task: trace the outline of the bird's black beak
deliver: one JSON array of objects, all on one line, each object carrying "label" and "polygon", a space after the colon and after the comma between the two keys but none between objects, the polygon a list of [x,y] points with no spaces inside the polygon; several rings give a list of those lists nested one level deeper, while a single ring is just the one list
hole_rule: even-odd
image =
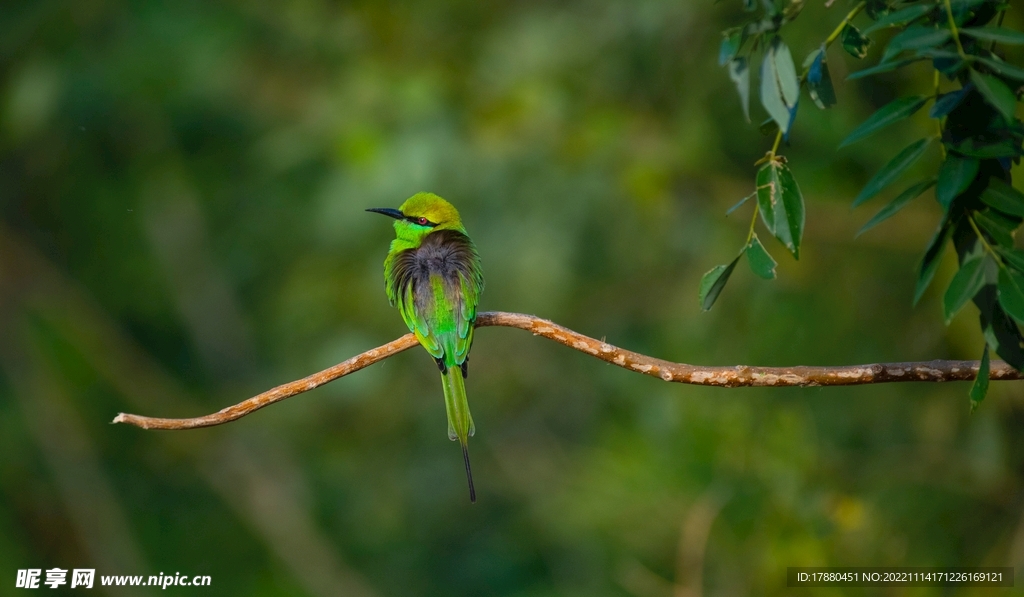
[{"label": "bird's black beak", "polygon": [[370,208],[365,211],[378,213],[397,219],[404,219],[405,216],[400,210],[391,208]]}]

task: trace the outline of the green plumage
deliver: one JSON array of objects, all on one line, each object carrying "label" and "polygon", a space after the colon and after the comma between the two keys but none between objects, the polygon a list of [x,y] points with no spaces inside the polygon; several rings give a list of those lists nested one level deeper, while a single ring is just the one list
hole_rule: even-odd
[{"label": "green plumage", "polygon": [[450,439],[459,440],[463,451],[471,500],[476,501],[468,455],[468,439],[475,431],[465,392],[464,379],[468,372],[468,355],[472,345],[477,303],[484,286],[479,256],[463,226],[457,210],[444,199],[429,193],[418,193],[406,201],[399,209],[377,208],[370,210],[395,218],[395,236],[384,264],[386,293],[392,305],[397,306],[406,324],[437,364],[441,372]]}]

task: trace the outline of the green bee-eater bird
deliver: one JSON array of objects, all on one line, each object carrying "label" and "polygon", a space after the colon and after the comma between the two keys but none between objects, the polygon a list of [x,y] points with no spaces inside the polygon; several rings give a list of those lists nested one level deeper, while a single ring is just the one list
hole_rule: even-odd
[{"label": "green bee-eater bird", "polygon": [[421,192],[407,199],[399,208],[374,208],[367,210],[392,217],[396,234],[384,263],[385,287],[390,303],[398,308],[406,324],[440,368],[447,415],[449,439],[461,442],[471,501],[475,502],[475,492],[468,453],[468,439],[475,431],[466,396],[464,381],[468,374],[468,355],[472,345],[478,300],[484,286],[479,256],[462,223],[457,209],[436,194]]}]

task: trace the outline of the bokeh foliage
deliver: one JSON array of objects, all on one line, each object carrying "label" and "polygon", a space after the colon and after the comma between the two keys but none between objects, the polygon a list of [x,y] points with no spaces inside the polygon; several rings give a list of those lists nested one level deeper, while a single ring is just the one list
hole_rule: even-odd
[{"label": "bokeh foliage", "polygon": [[[820,110],[835,106],[836,98],[826,58],[828,48],[838,38],[851,57],[866,58],[875,31],[895,29],[877,65],[852,73],[850,79],[897,71],[923,61],[934,68],[932,94],[897,97],[876,111],[845,137],[840,148],[869,137],[884,128],[904,120],[934,100],[929,116],[935,120],[937,132],[912,142],[887,162],[864,186],[851,205],[858,207],[901,178],[938,140],[942,159],[936,174],[905,189],[861,228],[861,234],[889,218],[933,186],[935,199],[943,209],[941,221],[921,260],[914,296],[915,304],[930,284],[946,244],[954,243],[961,266],[943,295],[944,318],[947,324],[971,300],[978,306],[985,343],[977,379],[970,392],[972,411],[986,396],[989,378],[989,348],[1019,370],[1024,370],[1024,336],[1017,325],[1024,322],[1024,252],[1015,247],[1014,234],[1024,219],[1024,194],[1012,187],[1010,169],[1024,154],[1024,124],[1015,116],[1020,95],[1024,95],[1024,69],[1005,59],[996,46],[1024,46],[1024,32],[1002,26],[1009,4],[1003,0],[864,0],[857,2],[818,48],[806,57],[803,72],[798,77],[791,53],[781,37],[782,28],[798,16],[806,4],[801,0],[761,3],[761,15],[724,32],[718,56],[736,86],[745,115],[749,119],[750,62],[761,49],[760,102],[770,116],[761,130],[776,131],[775,140],[756,177],[757,200],[744,252],[756,274],[766,277],[754,229],[759,212],[764,226],[798,258],[804,223],[804,200],[784,157],[777,154],[780,141],[787,139],[796,117],[802,85]],[[727,266],[716,266],[701,279],[700,300],[703,310],[710,309],[730,277],[739,256]],[[862,11],[872,22],[861,32],[853,22]],[[957,84],[953,90],[940,94],[941,79]],[[744,7],[753,12],[758,4],[745,0]]]},{"label": "bokeh foliage", "polygon": [[[914,267],[943,210],[936,202],[913,201],[885,224],[853,240],[860,223],[847,209],[862,187],[897,151],[935,130],[923,111],[837,153],[839,142],[867,117],[897,97],[933,93],[931,68],[924,64],[850,81],[846,74],[878,61],[891,31],[877,31],[863,62],[831,46],[826,61],[838,103],[826,112],[803,105],[785,153],[807,209],[799,259],[768,263],[757,247],[777,253],[775,240],[751,237],[748,218],[721,214],[751,187],[757,161],[773,140],[745,122],[731,80],[718,66],[719,35],[747,16],[739,2],[324,2],[13,2],[0,5],[0,595],[12,594],[15,568],[96,567],[101,574],[210,573],[213,595],[668,595],[681,586],[712,594],[782,594],[787,565],[1024,565],[1024,411],[1019,383],[993,384],[985,406],[970,416],[962,401],[966,385],[726,390],[672,385],[637,376],[513,330],[480,330],[468,390],[478,430],[472,444],[479,502],[468,505],[457,446],[447,441],[437,368],[416,350],[225,427],[169,434],[107,424],[118,410],[173,417],[206,413],[389,340],[406,331],[384,297],[381,264],[392,231],[363,208],[396,205],[418,190],[432,190],[456,203],[483,257],[487,286],[480,308],[536,313],[615,344],[673,360],[712,364],[828,364],[976,356],[983,336],[968,316],[942,326],[942,291],[959,268],[951,252],[935,262],[935,281],[913,309]],[[810,2],[785,31],[793,57],[813,53],[854,4]],[[709,314],[692,299],[707,264],[742,244],[763,277],[736,275]],[[934,149],[907,170],[922,179],[938,171]],[[1024,17],[1011,6],[1002,26],[1020,31]]]}]

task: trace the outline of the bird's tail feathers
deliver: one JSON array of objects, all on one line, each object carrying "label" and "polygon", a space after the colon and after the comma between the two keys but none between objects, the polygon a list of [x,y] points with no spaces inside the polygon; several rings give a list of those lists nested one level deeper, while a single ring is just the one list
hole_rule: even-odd
[{"label": "bird's tail feathers", "polygon": [[463,453],[471,501],[475,502],[475,493],[468,451],[468,438],[474,435],[475,428],[469,408],[461,368],[457,366],[449,366],[446,372],[441,374],[448,422],[448,433],[451,440],[459,440]]}]

